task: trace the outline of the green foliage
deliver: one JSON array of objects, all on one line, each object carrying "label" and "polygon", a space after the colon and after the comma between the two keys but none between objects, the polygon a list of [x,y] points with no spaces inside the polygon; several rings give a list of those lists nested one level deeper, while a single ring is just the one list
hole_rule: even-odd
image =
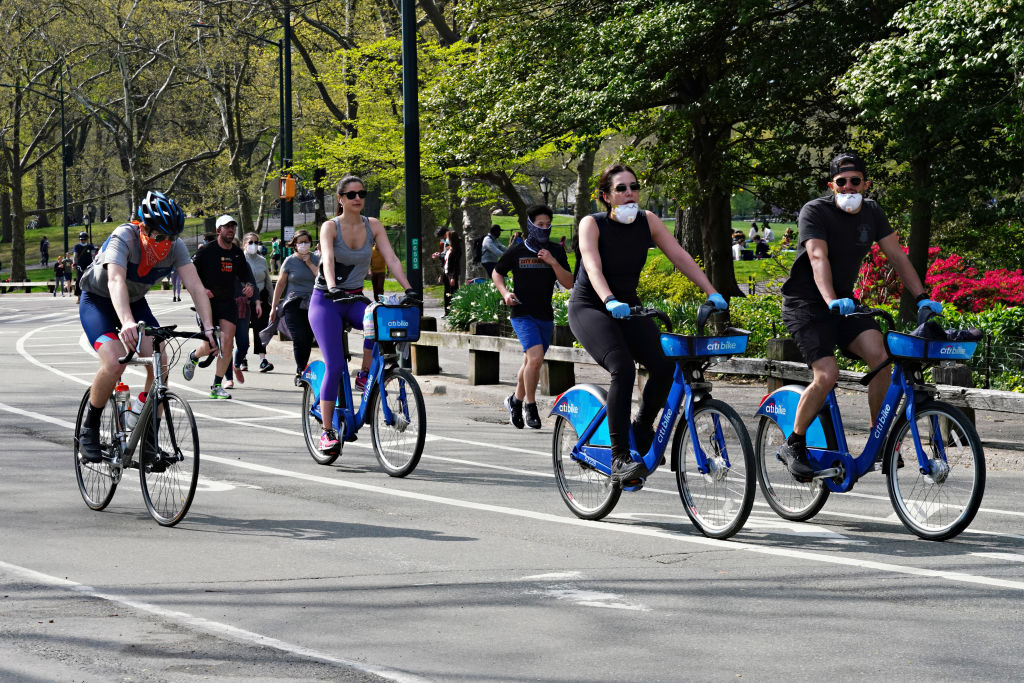
[{"label": "green foliage", "polygon": [[754,357],[765,357],[767,339],[788,335],[781,321],[781,298],[777,295],[764,294],[744,297],[734,297],[730,302],[730,318],[733,326],[748,330],[751,334],[748,340],[748,347],[746,355]]},{"label": "green foliage", "polygon": [[469,331],[472,322],[492,322],[503,323],[508,321],[508,308],[503,301],[492,281],[481,283],[461,286],[454,296],[445,319],[447,327],[451,330],[464,332]]},{"label": "green foliage", "polygon": [[568,325],[567,303],[571,295],[571,290],[557,291],[552,297],[553,319],[555,325]]},{"label": "green foliage", "polygon": [[683,306],[696,301],[698,306],[705,298],[702,290],[680,272],[674,269],[669,261],[664,256],[660,255],[649,258],[641,273],[637,293],[641,301],[663,301],[674,307]]}]

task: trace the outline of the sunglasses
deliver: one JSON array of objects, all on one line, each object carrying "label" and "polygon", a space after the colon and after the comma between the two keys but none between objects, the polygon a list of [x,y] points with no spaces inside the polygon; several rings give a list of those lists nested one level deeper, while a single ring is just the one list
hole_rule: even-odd
[{"label": "sunglasses", "polygon": [[254,245],[258,245],[260,243],[257,241],[250,240],[245,243],[246,245],[250,245],[250,244]]},{"label": "sunglasses", "polygon": [[360,198],[366,198],[369,193],[365,190],[353,191],[349,191],[340,193],[340,197],[341,196],[347,197],[350,201],[354,199],[358,196]]},{"label": "sunglasses", "polygon": [[852,177],[848,178],[844,177],[840,177],[833,180],[833,181],[836,186],[841,188],[846,186],[848,180],[852,187],[859,187],[861,184],[863,179],[860,177]]},{"label": "sunglasses", "polygon": [[620,193],[625,192],[628,190],[636,191],[640,190],[641,186],[639,182],[634,181],[628,185],[622,184],[616,185],[614,188],[615,191]]},{"label": "sunglasses", "polygon": [[154,234],[152,233],[148,233],[148,237],[153,241],[158,243],[166,240],[170,240],[171,236],[164,233],[159,232]]}]

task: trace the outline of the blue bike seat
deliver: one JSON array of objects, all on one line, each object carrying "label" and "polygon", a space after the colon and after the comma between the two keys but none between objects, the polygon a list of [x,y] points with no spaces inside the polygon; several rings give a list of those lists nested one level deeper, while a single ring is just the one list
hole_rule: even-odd
[{"label": "blue bike seat", "polygon": [[741,354],[746,351],[748,340],[748,333],[717,336],[691,336],[663,332],[660,336],[663,351],[668,358],[699,358],[715,356],[725,356]]}]

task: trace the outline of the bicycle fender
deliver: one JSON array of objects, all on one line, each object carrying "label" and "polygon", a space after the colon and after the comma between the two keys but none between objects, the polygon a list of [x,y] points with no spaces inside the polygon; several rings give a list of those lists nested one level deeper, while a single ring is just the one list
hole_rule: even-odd
[{"label": "bicycle fender", "polygon": [[308,364],[301,374],[299,380],[309,385],[314,394],[316,403],[320,401],[320,389],[323,377],[325,373],[325,365],[322,360],[317,360]]},{"label": "bicycle fender", "polygon": [[[797,406],[804,390],[803,385],[786,385],[776,390],[763,399],[755,414],[770,419],[776,423],[787,438],[792,434],[795,419]],[[807,446],[813,448],[829,448],[830,444],[822,425],[820,414],[814,418],[807,431],[806,438]]]},{"label": "bicycle fender", "polygon": [[[592,384],[578,384],[564,392],[556,398],[549,416],[556,415],[563,417],[571,423],[577,434],[581,435],[590,425],[594,418],[607,401],[607,390]],[[597,446],[610,446],[610,438],[606,419],[603,419],[589,440],[589,444]]]}]

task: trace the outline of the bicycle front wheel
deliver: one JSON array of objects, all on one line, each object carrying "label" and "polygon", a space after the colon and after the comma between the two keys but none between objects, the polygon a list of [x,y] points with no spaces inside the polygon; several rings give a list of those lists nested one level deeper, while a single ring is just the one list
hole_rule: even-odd
[{"label": "bicycle front wheel", "polygon": [[[720,401],[712,399],[701,404],[693,413],[694,434],[690,433],[688,425],[684,422],[677,428],[673,444],[673,452],[677,459],[677,485],[684,508],[692,523],[706,536],[722,539],[730,537],[740,530],[750,514],[756,487],[754,454],[749,435],[740,417],[732,407]],[[694,446],[695,439],[706,460],[704,468],[699,465]]]},{"label": "bicycle front wheel", "polygon": [[139,461],[140,480],[144,501],[152,517],[162,526],[174,526],[182,520],[188,511],[195,493],[199,469],[199,442],[197,426],[191,409],[187,402],[174,393],[166,392],[156,407],[157,414],[155,425],[152,416],[144,424],[137,427],[143,430],[138,443],[141,454]]},{"label": "bicycle front wheel", "polygon": [[[339,434],[339,443],[336,453],[326,454],[320,450],[320,435],[323,428],[320,418],[316,417],[312,412],[315,407],[315,395],[313,389],[307,384],[303,384],[302,421],[304,439],[311,457],[320,465],[329,465],[336,461],[340,455],[343,444],[343,434]],[[344,420],[339,421],[344,425]]]},{"label": "bicycle front wheel", "polygon": [[[84,501],[89,508],[97,511],[102,510],[108,505],[116,490],[117,485],[113,468],[108,459],[98,463],[83,462],[80,457],[78,444],[80,433],[89,403],[90,389],[87,389],[80,404],[76,421],[73,455],[78,486]],[[116,408],[112,398],[107,401],[101,414],[99,431],[100,447],[106,456],[114,456],[119,445],[115,443],[115,431]]]},{"label": "bicycle front wheel", "polygon": [[785,437],[781,430],[773,420],[762,416],[758,429],[755,446],[755,457],[757,464],[757,476],[762,493],[769,505],[779,516],[791,521],[806,521],[818,513],[827,501],[830,492],[820,479],[806,483],[797,481],[789,472],[787,467],[778,457],[778,451],[785,441]]},{"label": "bicycle front wheel", "polygon": [[983,451],[979,437],[974,427],[959,409],[940,402],[928,401],[917,408],[916,424],[921,446],[929,462],[928,473],[921,472],[910,424],[902,414],[894,427],[885,454],[888,476],[887,487],[894,510],[905,526],[920,537],[929,540],[946,540],[959,534],[970,524],[979,509],[984,492],[986,475]]},{"label": "bicycle front wheel", "polygon": [[556,482],[563,501],[576,516],[583,519],[596,520],[604,518],[616,506],[621,494],[621,489],[615,486],[610,477],[571,457],[572,451],[579,439],[578,435],[572,424],[562,416],[557,416],[553,437],[553,463]]},{"label": "bicycle front wheel", "polygon": [[[393,477],[404,477],[413,471],[421,458],[426,434],[426,412],[424,400],[418,384],[410,372],[404,369],[394,368],[387,370],[380,385],[374,391],[371,406],[371,428],[374,451],[378,461],[387,474]],[[391,415],[390,423],[385,413],[385,404]]]}]

